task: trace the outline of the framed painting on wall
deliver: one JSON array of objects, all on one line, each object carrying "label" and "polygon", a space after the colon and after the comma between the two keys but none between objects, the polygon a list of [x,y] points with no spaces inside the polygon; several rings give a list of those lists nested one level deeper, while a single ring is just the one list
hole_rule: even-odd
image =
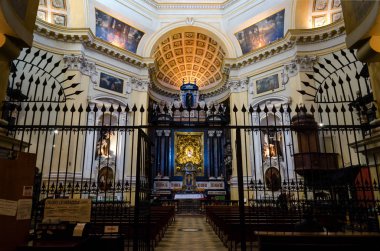
[{"label": "framed painting on wall", "polygon": [[136,53],[138,45],[140,41],[144,34],[145,33],[113,17],[97,9],[96,10],[96,36],[101,39],[106,41],[120,48],[125,49],[134,53]]},{"label": "framed painting on wall", "polygon": [[123,87],[124,83],[123,79],[118,78],[107,74],[105,73],[100,73],[100,78],[99,85],[100,87],[108,90],[113,91],[120,93],[123,93]]},{"label": "framed painting on wall", "polygon": [[235,35],[241,47],[243,55],[247,53],[258,48],[265,46],[283,37],[284,35],[284,25],[285,9],[278,12],[238,32]]},{"label": "framed painting on wall", "polygon": [[265,93],[271,91],[269,92],[273,92],[275,90],[280,88],[279,80],[279,76],[277,72],[276,74],[271,75],[260,79],[256,80],[256,93],[257,95]]}]

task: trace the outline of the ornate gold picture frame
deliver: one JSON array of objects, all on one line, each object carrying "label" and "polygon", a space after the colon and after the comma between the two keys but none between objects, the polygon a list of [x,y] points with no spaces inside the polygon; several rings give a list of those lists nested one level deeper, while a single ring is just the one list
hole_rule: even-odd
[{"label": "ornate gold picture frame", "polygon": [[204,176],[204,132],[175,132],[174,146],[175,152],[174,151],[175,161],[175,176],[181,176],[185,168],[188,163],[192,163],[193,166],[197,168],[197,176]]}]

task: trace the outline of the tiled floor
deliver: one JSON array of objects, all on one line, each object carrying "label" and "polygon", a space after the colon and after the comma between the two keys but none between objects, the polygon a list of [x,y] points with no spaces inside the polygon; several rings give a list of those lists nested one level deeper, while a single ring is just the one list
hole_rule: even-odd
[{"label": "tiled floor", "polygon": [[159,243],[155,250],[158,251],[193,251],[208,250],[223,251],[227,250],[223,244],[206,221],[204,216],[185,216],[177,215],[176,219],[168,229],[163,238]]}]

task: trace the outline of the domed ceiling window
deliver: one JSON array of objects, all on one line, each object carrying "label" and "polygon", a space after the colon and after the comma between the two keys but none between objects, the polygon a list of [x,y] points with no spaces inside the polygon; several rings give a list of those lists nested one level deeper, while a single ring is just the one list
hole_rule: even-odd
[{"label": "domed ceiling window", "polygon": [[204,33],[195,31],[193,32],[182,31],[171,34],[163,38],[154,52],[155,64],[156,69],[155,74],[156,80],[162,85],[178,91],[184,80],[187,82],[194,82],[203,90],[216,86],[222,81],[222,74],[221,70],[225,53],[220,45],[213,39]]}]

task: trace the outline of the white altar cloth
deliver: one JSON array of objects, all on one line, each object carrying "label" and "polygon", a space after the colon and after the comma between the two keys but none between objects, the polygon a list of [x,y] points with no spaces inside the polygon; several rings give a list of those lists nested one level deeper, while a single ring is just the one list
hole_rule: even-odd
[{"label": "white altar cloth", "polygon": [[186,199],[202,199],[204,198],[204,194],[200,193],[192,194],[188,193],[190,194],[175,194],[174,198],[175,200]]}]

